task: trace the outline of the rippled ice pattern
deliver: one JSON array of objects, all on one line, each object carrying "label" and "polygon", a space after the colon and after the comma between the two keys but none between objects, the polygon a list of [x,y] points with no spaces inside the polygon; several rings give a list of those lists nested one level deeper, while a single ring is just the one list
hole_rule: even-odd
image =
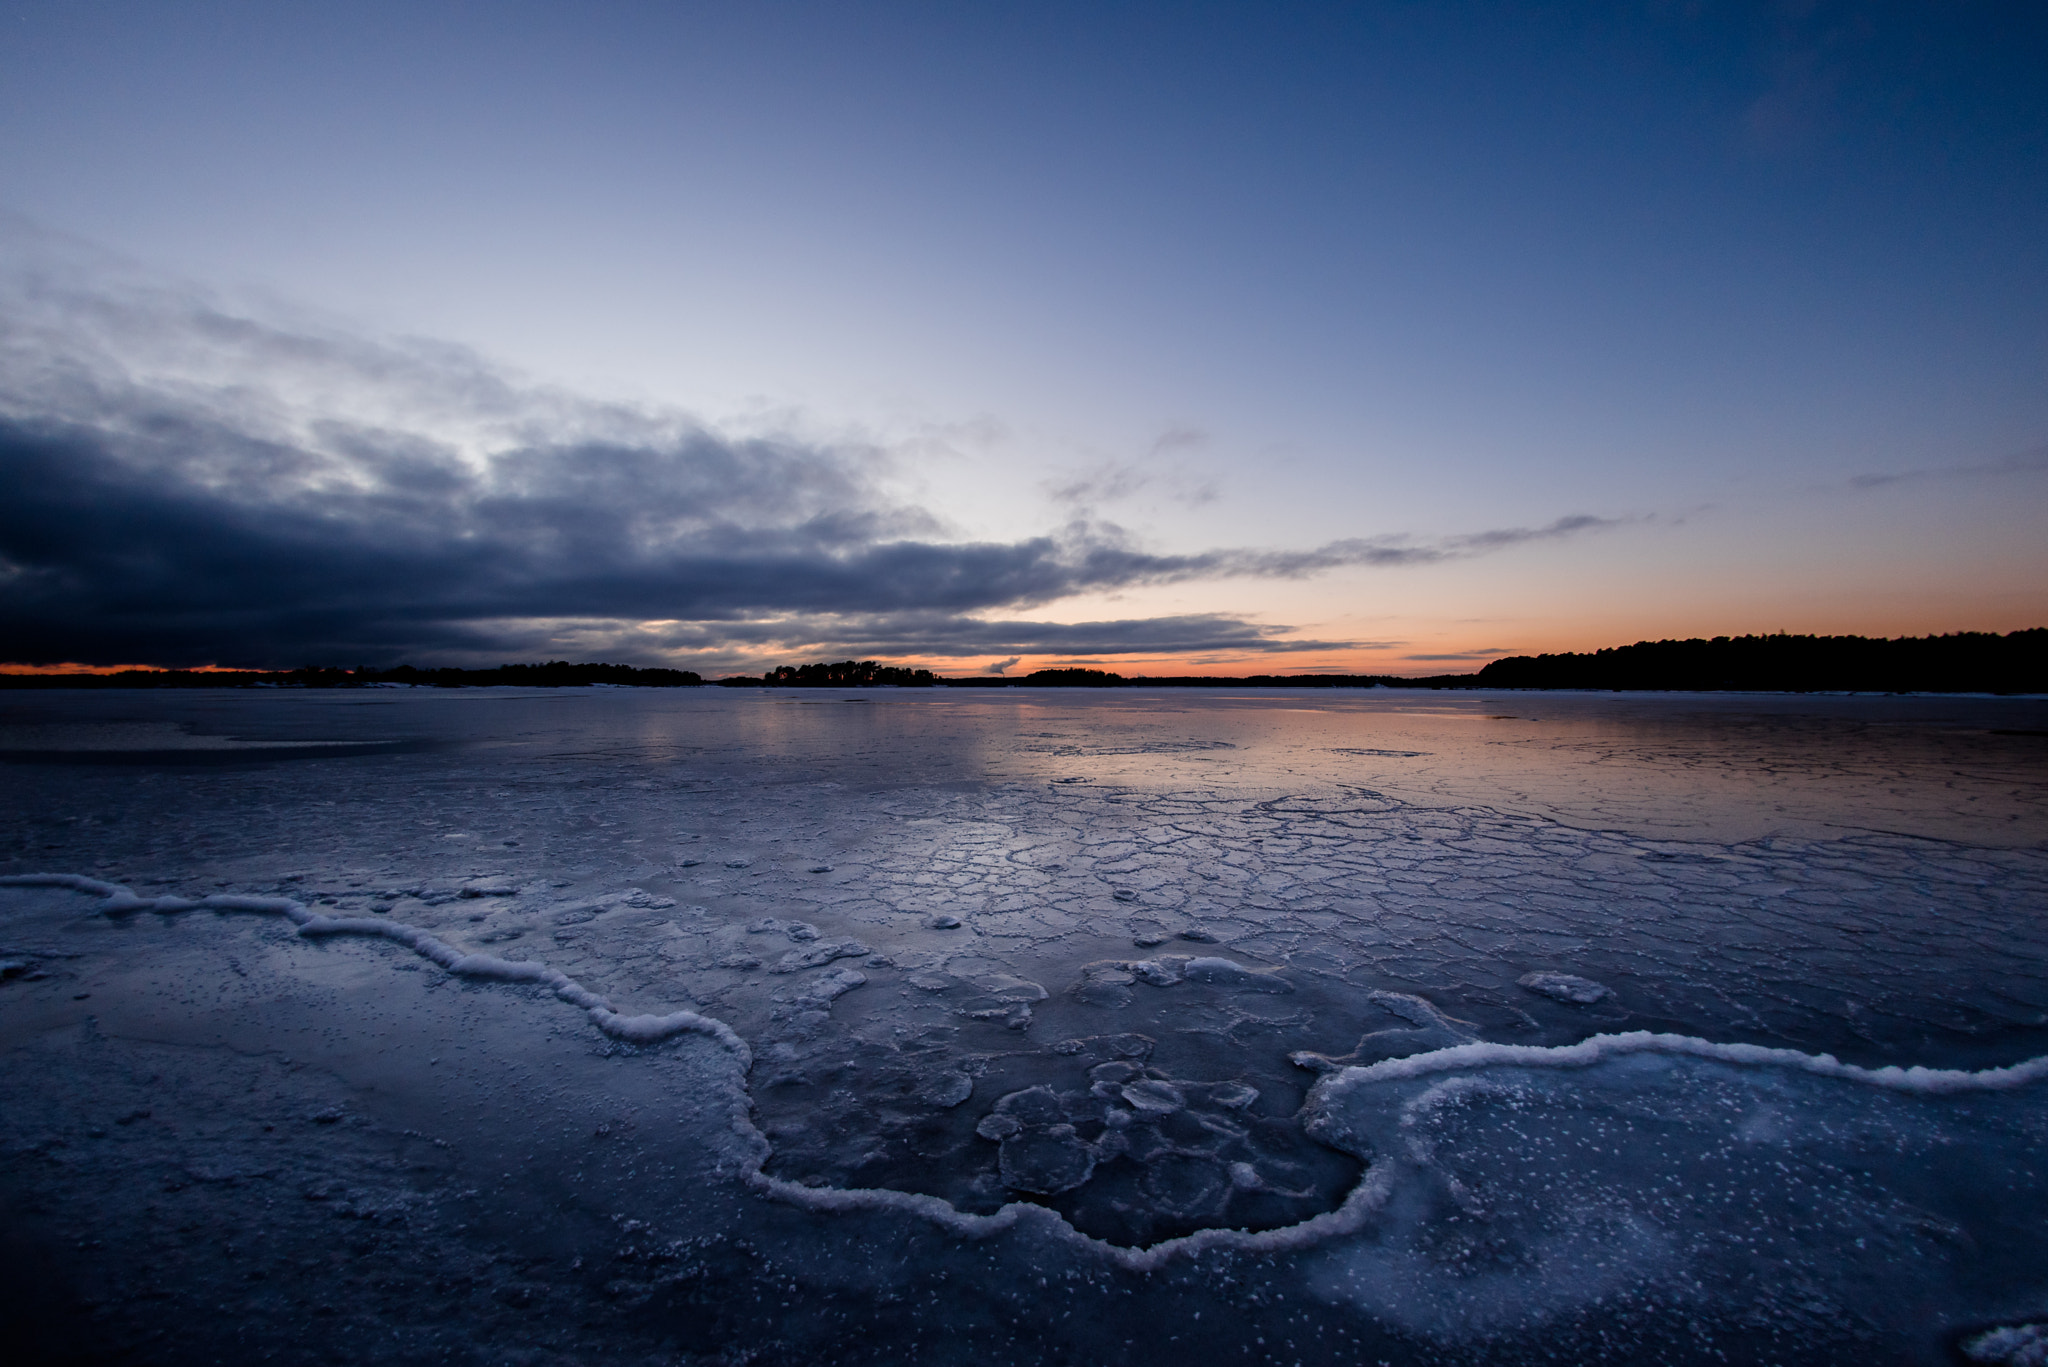
[{"label": "rippled ice pattern", "polygon": [[2048,1362],[2048,1106],[2048,766],[2048,703],[2014,700],[1121,690],[660,692],[598,689],[8,696],[0,701],[0,1039],[1,1311],[36,1360],[588,1362]]}]

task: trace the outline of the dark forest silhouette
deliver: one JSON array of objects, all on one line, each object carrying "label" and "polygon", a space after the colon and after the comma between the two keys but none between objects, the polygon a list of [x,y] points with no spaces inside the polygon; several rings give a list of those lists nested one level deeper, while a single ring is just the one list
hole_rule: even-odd
[{"label": "dark forest silhouette", "polygon": [[[794,667],[782,666],[761,676],[759,683],[772,686],[818,687],[856,687],[891,686],[928,687],[939,681],[932,671],[884,665],[874,660],[860,661],[849,660],[837,663],[817,663]],[[738,680],[751,683],[755,680]]]},{"label": "dark forest silhouette", "polygon": [[[724,687],[1090,687],[1485,688],[1623,691],[1909,692],[2048,693],[2048,627],[2004,634],[1967,632],[1919,638],[1771,635],[1643,642],[1594,652],[1506,657],[1473,673],[1417,677],[1341,674],[1131,677],[1086,667],[1052,668],[1016,677],[1001,674],[944,679],[930,671],[855,660],[778,667],[758,676],[731,676],[709,681]],[[440,687],[694,686],[708,682],[693,671],[559,661],[482,669],[395,667],[306,667],[283,671],[128,670],[110,674],[0,674],[0,689],[158,689],[244,687],[343,688],[401,684]]]},{"label": "dark forest silhouette", "polygon": [[574,664],[558,661],[534,664],[507,664],[488,669],[428,668],[401,665],[386,669],[309,666],[286,671],[236,670],[130,670],[109,674],[64,674],[22,675],[0,674],[0,688],[27,689],[52,688],[164,689],[238,687],[342,688],[393,685],[448,687],[518,686],[523,687],[570,687],[600,684],[643,687],[695,686],[704,681],[693,671],[596,663]]},{"label": "dark forest silhouette", "polygon": [[1645,642],[1593,652],[1508,657],[1489,664],[1472,677],[1470,686],[1551,689],[1732,691],[1832,691],[2028,693],[2048,691],[2048,627],[2006,634],[1968,633],[1897,639],[1786,634]]}]

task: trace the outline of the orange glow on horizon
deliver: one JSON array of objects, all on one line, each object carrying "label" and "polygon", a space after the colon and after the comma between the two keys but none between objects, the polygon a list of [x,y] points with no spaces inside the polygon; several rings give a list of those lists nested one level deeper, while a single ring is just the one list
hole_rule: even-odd
[{"label": "orange glow on horizon", "polygon": [[[1358,654],[1293,654],[1184,658],[1163,655],[1122,658],[1108,655],[1050,655],[1021,657],[1001,671],[1002,676],[1021,678],[1039,670],[1077,668],[1104,670],[1133,680],[1151,677],[1231,677],[1341,674],[1404,677],[1473,673],[1499,655],[1488,655],[1467,660],[1417,662],[1388,655],[1361,658]],[[905,668],[930,670],[940,678],[992,676],[991,666],[1006,657],[962,661],[959,657],[875,656],[883,664]],[[793,658],[775,663],[803,663]]]},{"label": "orange glow on horizon", "polygon": [[[1420,621],[1395,626],[1385,634],[1398,639],[1304,650],[1186,652],[1135,655],[987,653],[979,656],[895,654],[803,645],[760,651],[655,652],[629,640],[557,642],[540,651],[511,649],[503,659],[423,660],[408,662],[424,671],[446,666],[485,671],[521,657],[691,670],[710,681],[728,677],[755,677],[779,667],[869,659],[891,667],[929,670],[940,679],[994,677],[1022,678],[1039,670],[1073,668],[1098,669],[1127,678],[1352,675],[1408,678],[1475,674],[1495,660],[1512,656],[1595,652],[1647,641],[1774,635],[1861,636],[1871,639],[1917,638],[1967,632],[2001,635],[2048,625],[2035,603],[1974,615],[1929,612],[1917,621],[1840,617],[1811,620],[1729,622],[1720,614],[1700,612],[1644,614],[1633,619],[1500,620],[1480,628]],[[125,672],[214,674],[289,673],[290,668],[258,669],[210,664],[183,668],[151,664],[0,664],[0,676],[112,675]]]},{"label": "orange glow on horizon", "polygon": [[76,674],[105,675],[128,672],[163,673],[174,672],[197,673],[238,673],[247,671],[216,665],[206,665],[175,668],[148,664],[94,665],[74,663],[44,664],[0,663],[0,674],[17,675],[53,675]]}]

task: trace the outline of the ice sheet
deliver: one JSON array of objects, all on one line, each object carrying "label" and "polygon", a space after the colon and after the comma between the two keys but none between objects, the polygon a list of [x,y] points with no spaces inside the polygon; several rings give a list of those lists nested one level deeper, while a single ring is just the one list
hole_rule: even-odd
[{"label": "ice sheet", "polygon": [[[1994,731],[2028,729],[2030,703],[1580,701],[1479,699],[1426,708],[1377,698],[1008,697],[492,694],[35,700],[36,724],[243,737],[259,752],[218,763],[10,764],[5,797],[16,873],[68,866],[63,888],[0,893],[0,1023],[19,1070],[89,1025],[105,1058],[162,1046],[332,1052],[343,1100],[304,1108],[432,1136],[496,1174],[467,1197],[395,1189],[347,1206],[412,1211],[390,1247],[458,1259],[490,1227],[501,1251],[472,1294],[556,1307],[555,1352],[629,1343],[792,1360],[967,1356],[969,1343],[1145,1362],[1224,1343],[1235,1360],[1500,1360],[1562,1352],[1582,1360],[1943,1358],[2020,1341],[2048,1304],[2038,1277],[2039,1056],[2045,1049],[2043,757]],[[621,1144],[615,1121],[570,1131],[645,1076],[687,1079],[692,1109],[601,1179],[578,1146]],[[35,1167],[61,1151],[17,1135],[10,1188],[111,1227],[108,1199]],[[546,1192],[604,1182],[608,1246]],[[394,1325],[414,1292],[365,1293],[351,1323]],[[249,1176],[191,1187],[223,1211],[277,1180]],[[93,1113],[114,1075],[78,1068],[69,1104]],[[545,1041],[547,1084],[490,1082]],[[726,1327],[692,1347],[676,1336],[685,1300]],[[801,1327],[743,1313],[776,1286]],[[522,1150],[520,1127],[544,1112],[560,1136]],[[193,1256],[190,1275],[218,1292],[228,1265]],[[147,1126],[96,1124],[140,1156]],[[323,1145],[357,1132],[306,1120]],[[335,755],[301,740],[383,748]]]}]

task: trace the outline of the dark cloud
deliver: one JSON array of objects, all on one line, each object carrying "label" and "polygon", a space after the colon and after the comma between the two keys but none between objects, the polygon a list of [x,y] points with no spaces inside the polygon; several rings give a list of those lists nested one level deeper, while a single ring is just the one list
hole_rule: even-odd
[{"label": "dark cloud", "polygon": [[1207,651],[1268,654],[1355,647],[1356,642],[1306,640],[1288,637],[1289,627],[1250,623],[1228,616],[1201,614],[1070,623],[982,618],[937,612],[911,612],[830,619],[806,618],[737,623],[680,623],[651,629],[650,634],[672,649],[705,649],[736,641],[764,646],[805,647],[828,653],[837,650],[966,658],[1009,652],[1020,658],[1029,655],[1152,655]]},{"label": "dark cloud", "polygon": [[64,294],[16,290],[0,335],[0,629],[8,660],[273,665],[484,659],[570,653],[644,660],[814,648],[824,653],[942,656],[1292,651],[1349,645],[1284,639],[1288,629],[1206,614],[1060,625],[999,615],[1092,591],[1224,576],[1301,577],[1348,565],[1408,565],[1465,557],[1608,525],[1590,517],[1432,541],[1359,539],[1304,551],[1225,549],[1178,555],[1149,552],[1112,525],[1080,519],[1053,533],[1005,543],[949,539],[937,518],[878,493],[879,453],[863,448],[719,434],[677,415],[595,403],[520,382],[457,348],[365,342],[336,332],[261,324],[190,298],[143,291]]}]

